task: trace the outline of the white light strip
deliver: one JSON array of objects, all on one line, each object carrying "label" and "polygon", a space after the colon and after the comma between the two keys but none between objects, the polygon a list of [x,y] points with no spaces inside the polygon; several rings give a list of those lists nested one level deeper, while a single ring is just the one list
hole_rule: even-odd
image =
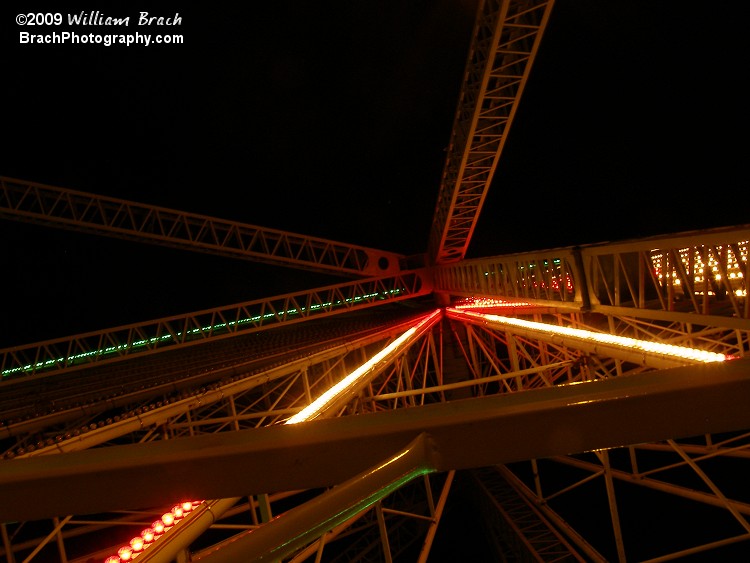
[{"label": "white light strip", "polygon": [[724,354],[710,352],[697,349],[667,344],[646,341],[604,333],[598,333],[590,331],[517,319],[488,314],[477,313],[455,309],[448,309],[450,312],[508,325],[515,326],[551,334],[557,334],[600,343],[614,345],[625,348],[637,349],[647,353],[683,358],[689,360],[707,363],[725,361],[731,358]]},{"label": "white light strip", "polygon": [[433,319],[436,315],[440,314],[440,310],[436,310],[413,327],[409,329],[383,349],[336,384],[325,392],[308,406],[287,420],[284,424],[296,424],[315,417],[322,411],[339,395],[349,389],[375,366],[383,360],[399,351],[420,328]]},{"label": "white light strip", "polygon": [[455,304],[454,307],[462,309],[475,308],[497,308],[528,307],[532,305],[530,303],[521,301],[510,301],[488,298],[466,298]]}]

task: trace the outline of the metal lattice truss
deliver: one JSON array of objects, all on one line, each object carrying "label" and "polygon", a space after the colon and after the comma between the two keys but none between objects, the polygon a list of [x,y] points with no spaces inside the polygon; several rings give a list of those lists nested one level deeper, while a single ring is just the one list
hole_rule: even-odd
[{"label": "metal lattice truss", "polygon": [[401,301],[429,294],[431,290],[423,271],[410,271],[391,277],[372,278],[262,299],[166,318],[53,340],[0,350],[0,372],[5,377],[42,373],[49,374],[78,368],[83,365],[112,362],[135,356],[198,344],[202,341],[218,339],[261,330],[280,324],[286,325],[306,320],[360,310],[380,304]]},{"label": "metal lattice truss", "polygon": [[566,247],[539,252],[506,255],[468,260],[435,268],[435,290],[456,295],[498,297],[508,300],[526,301],[541,305],[606,313],[647,314],[645,310],[692,313],[704,316],[715,314],[747,319],[750,310],[746,300],[748,268],[747,256],[750,237],[750,225],[740,226],[612,244],[585,245],[578,247]]},{"label": "metal lattice truss", "polygon": [[598,328],[619,335],[658,339],[739,356],[746,354],[750,340],[750,319],[747,293],[750,270],[748,263],[749,226],[742,226],[667,237],[656,237],[624,243],[562,248],[543,252],[508,255],[471,260],[436,268],[433,281],[436,292],[457,296],[492,299],[523,307],[534,307],[563,312],[574,311],[587,314],[599,323]]},{"label": "metal lattice truss", "polygon": [[298,234],[140,203],[4,177],[0,177],[0,217],[138,241],[307,270],[354,276],[381,276],[399,274],[402,256],[394,253]]},{"label": "metal lattice truss", "polygon": [[[0,557],[8,561],[128,561],[136,551],[140,562],[269,560],[288,561],[424,561],[432,549],[450,497],[478,495],[495,549],[517,559],[592,561],[658,561],[731,546],[750,539],[750,494],[728,476],[748,474],[750,414],[748,268],[749,225],[645,240],[463,260],[552,8],[552,2],[486,0],[481,2],[430,237],[427,270],[401,271],[401,255],[7,178],[0,178],[0,217],[362,279],[330,286],[2,350],[0,408]],[[583,338],[552,335],[544,327],[566,328],[722,354],[731,360],[702,365],[624,344],[595,345]],[[641,540],[640,520],[657,506],[673,505],[667,518],[679,532],[669,546]],[[312,419],[296,424],[289,421],[351,379]],[[688,525],[722,518],[721,532],[699,534]],[[452,306],[435,311],[427,295]]]},{"label": "metal lattice truss", "polygon": [[453,127],[430,235],[428,256],[432,263],[442,264],[457,261],[464,258],[528,77],[553,5],[553,1],[513,0],[489,0],[481,3],[474,29],[472,43]]},{"label": "metal lattice truss", "polygon": [[[74,558],[77,539],[106,532],[126,543],[133,525],[154,521],[176,497],[212,498],[141,557],[172,560],[191,545],[198,531],[212,531],[261,560],[270,553],[292,562],[318,556],[379,560],[384,554],[429,554],[456,468],[508,464],[495,469],[505,480],[503,510],[493,513],[526,539],[526,549],[541,555],[563,549],[570,557],[641,549],[642,542],[628,538],[630,512],[618,513],[616,482],[697,502],[699,514],[708,505],[741,525],[749,501],[741,491],[724,490],[711,474],[718,465],[720,473],[748,459],[747,434],[708,435],[749,424],[746,409],[734,409],[725,402],[727,394],[741,402],[750,391],[744,364],[731,362],[712,367],[654,370],[634,356],[623,361],[604,350],[551,342],[498,325],[468,324],[450,315],[441,323],[438,317],[399,354],[380,364],[360,387],[326,419],[292,428],[282,422],[413,325],[417,318],[402,318],[373,331],[359,329],[340,341],[299,348],[297,359],[216,366],[196,375],[182,374],[172,382],[154,381],[151,396],[139,396],[146,381],[132,382],[135,391],[86,409],[79,405],[56,411],[56,422],[36,414],[37,427],[8,425],[16,472],[0,471],[0,491],[9,502],[2,507],[2,520],[37,520],[76,509],[55,520],[58,540]],[[601,477],[614,527],[610,545],[597,545],[565,524],[566,505],[555,510],[557,497],[591,494],[585,484]],[[700,475],[709,490],[703,493],[654,477],[652,453],[662,448],[686,454],[678,463]],[[531,464],[559,461],[591,472],[574,486],[544,485],[545,468],[532,474],[542,475],[541,485],[528,480],[526,466],[514,460],[536,459]],[[20,554],[54,539],[23,540],[17,524],[4,525],[9,548]],[[580,313],[536,312],[521,316],[537,322],[581,326]],[[746,539],[746,533],[728,528],[726,536],[679,548],[699,551]],[[194,558],[230,562],[237,552],[215,547],[192,548]],[[297,519],[307,524],[326,521],[327,525],[279,553],[285,538],[298,537]],[[401,460],[397,473],[373,475],[372,467],[392,457]],[[488,500],[497,496],[496,476],[481,479]],[[254,343],[275,359],[282,343]],[[30,488],[47,500],[42,504],[22,503]],[[703,443],[666,437],[694,436],[698,428],[707,430]],[[366,474],[372,479],[369,490],[349,489]],[[594,454],[563,456],[575,443]],[[173,479],[137,479],[132,470],[144,475],[171,474]],[[601,450],[622,443],[641,444],[622,450]],[[633,464],[629,474],[618,461],[623,455]],[[226,347],[225,340],[217,355],[230,360]],[[676,466],[670,460],[661,466],[666,474]],[[130,375],[124,373],[115,385],[124,386]],[[668,441],[647,444],[646,436]],[[169,371],[169,363],[160,363],[157,371]],[[524,432],[536,434],[537,440],[524,439]],[[67,490],[87,491],[72,498]],[[140,510],[148,501],[158,508]],[[42,477],[51,470],[54,482]],[[331,510],[343,517],[332,521]]]}]

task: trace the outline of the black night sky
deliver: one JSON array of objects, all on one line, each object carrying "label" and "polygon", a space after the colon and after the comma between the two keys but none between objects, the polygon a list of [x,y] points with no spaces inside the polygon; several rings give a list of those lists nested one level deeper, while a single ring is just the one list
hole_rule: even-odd
[{"label": "black night sky", "polygon": [[[195,4],[117,2],[99,10],[106,16],[138,18],[140,10],[169,17],[178,11],[184,24],[175,28],[148,28],[149,33],[181,33],[186,44],[165,46],[20,45],[15,15],[30,11],[29,3],[5,2],[2,9],[2,175],[410,254],[425,250],[474,19],[475,0],[301,1]],[[558,0],[470,249],[470,257],[617,240],[750,222],[747,212],[746,113],[748,56],[745,21],[734,2]],[[0,262],[2,269],[0,348],[237,302],[337,282],[289,270],[0,220]],[[57,2],[52,11],[89,14],[94,6]]]}]

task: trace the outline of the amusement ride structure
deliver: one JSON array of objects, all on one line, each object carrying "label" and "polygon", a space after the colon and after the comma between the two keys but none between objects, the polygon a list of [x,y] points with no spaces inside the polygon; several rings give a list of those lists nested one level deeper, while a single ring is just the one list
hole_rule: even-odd
[{"label": "amusement ride structure", "polygon": [[[750,303],[747,297],[749,224],[640,239],[467,259],[467,251],[553,7],[551,0],[484,0],[478,12],[426,252],[412,256],[11,178],[0,178],[0,217],[340,277],[339,283],[0,350],[0,532],[0,561],[126,562],[347,561],[436,561],[453,541],[468,559],[480,537],[496,561],[661,561],[703,554],[725,561],[750,548],[750,420]],[[449,519],[451,506],[462,506],[467,523]]]}]

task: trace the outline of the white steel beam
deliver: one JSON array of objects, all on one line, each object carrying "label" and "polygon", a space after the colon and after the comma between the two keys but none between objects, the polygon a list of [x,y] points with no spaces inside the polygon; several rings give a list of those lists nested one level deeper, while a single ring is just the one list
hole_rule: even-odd
[{"label": "white steel beam", "polygon": [[256,429],[89,450],[66,454],[4,461],[0,465],[0,521],[31,520],[67,514],[82,514],[171,503],[180,498],[226,498],[279,490],[304,489],[336,485],[389,457],[423,432],[428,432],[436,450],[436,470],[464,469],[645,442],[750,428],[750,360],[738,360],[654,371],[577,384],[338,418],[325,418],[296,425],[276,425]]},{"label": "white steel beam", "polygon": [[428,256],[432,263],[442,264],[461,260],[465,255],[492,179],[511,124],[515,115],[553,5],[553,0],[485,0],[480,4],[444,169],[430,235]]},{"label": "white steel beam", "polygon": [[0,177],[0,217],[154,244],[301,269],[352,276],[381,276],[398,274],[403,255],[360,246],[181,211],[6,177]]},{"label": "white steel beam", "polygon": [[135,356],[147,354],[256,331],[283,324],[287,325],[313,318],[318,318],[430,294],[431,285],[424,271],[410,271],[391,277],[371,278],[214,308],[178,316],[164,318],[10,348],[0,349],[0,386],[13,377],[57,373],[88,365],[116,361]]}]

